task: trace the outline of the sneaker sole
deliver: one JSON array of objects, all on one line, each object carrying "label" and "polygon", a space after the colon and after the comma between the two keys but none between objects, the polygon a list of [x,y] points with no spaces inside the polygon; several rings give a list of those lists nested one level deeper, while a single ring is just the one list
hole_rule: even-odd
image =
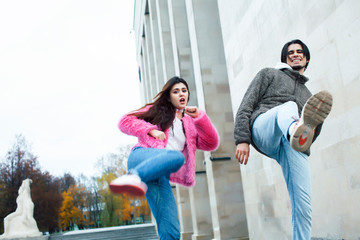
[{"label": "sneaker sole", "polygon": [[133,196],[143,196],[145,195],[147,190],[147,186],[143,183],[141,183],[140,186],[132,185],[129,184],[121,185],[110,184],[109,186],[112,193],[117,194],[121,194],[126,193]]},{"label": "sneaker sole", "polygon": [[329,92],[325,91],[321,91],[309,98],[305,105],[303,109],[300,123],[295,131],[292,135],[290,140],[291,146],[295,150],[300,152],[304,152],[311,146],[314,135],[314,131],[315,127],[322,123],[330,113],[332,106],[332,96]]}]

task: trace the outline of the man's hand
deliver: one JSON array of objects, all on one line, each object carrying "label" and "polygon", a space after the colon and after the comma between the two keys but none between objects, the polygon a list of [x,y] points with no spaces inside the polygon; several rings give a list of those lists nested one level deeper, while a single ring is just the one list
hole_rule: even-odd
[{"label": "man's hand", "polygon": [[159,130],[154,129],[152,130],[148,133],[148,134],[156,139],[161,140],[165,140],[166,138],[166,136],[164,132]]},{"label": "man's hand", "polygon": [[242,164],[246,165],[248,160],[250,151],[248,143],[241,143],[237,145],[235,156],[238,161]]}]

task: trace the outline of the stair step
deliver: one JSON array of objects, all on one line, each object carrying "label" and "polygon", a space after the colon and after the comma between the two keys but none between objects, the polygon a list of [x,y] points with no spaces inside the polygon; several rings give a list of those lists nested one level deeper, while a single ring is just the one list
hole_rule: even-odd
[{"label": "stair step", "polygon": [[158,238],[154,224],[139,224],[137,225],[131,225],[118,227],[102,228],[98,229],[82,230],[70,232],[63,234],[58,234],[50,235],[49,240],[133,240],[158,240]]}]

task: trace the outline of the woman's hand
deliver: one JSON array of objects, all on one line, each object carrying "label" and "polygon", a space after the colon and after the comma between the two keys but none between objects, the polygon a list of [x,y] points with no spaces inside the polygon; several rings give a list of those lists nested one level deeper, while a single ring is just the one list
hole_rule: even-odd
[{"label": "woman's hand", "polygon": [[189,106],[185,107],[185,112],[190,116],[193,118],[195,118],[199,116],[200,114],[200,112],[196,106]]},{"label": "woman's hand", "polygon": [[166,136],[164,132],[159,130],[154,129],[152,130],[148,133],[148,134],[156,139],[161,140],[165,140],[166,138]]},{"label": "woman's hand", "polygon": [[249,144],[247,143],[241,143],[237,145],[235,156],[238,161],[242,164],[246,165],[249,157],[249,151],[250,153]]}]

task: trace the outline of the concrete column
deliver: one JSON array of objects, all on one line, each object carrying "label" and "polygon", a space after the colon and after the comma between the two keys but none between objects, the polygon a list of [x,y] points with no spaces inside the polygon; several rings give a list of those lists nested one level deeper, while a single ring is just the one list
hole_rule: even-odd
[{"label": "concrete column", "polygon": [[196,184],[194,188],[189,189],[190,200],[192,213],[193,231],[192,240],[211,239],[213,238],[212,224],[210,212],[211,211],[209,201],[209,192],[207,191],[208,187],[206,173],[206,171],[196,171]]},{"label": "concrete column", "polygon": [[144,19],[144,15],[146,6],[146,2],[141,0],[139,1],[135,1],[134,4],[134,33],[136,45],[136,55],[137,61],[139,65],[140,71],[140,76],[141,80],[140,82],[141,102],[143,104],[146,102],[148,91],[145,84],[147,79],[147,71],[148,71],[146,58],[147,60],[147,51],[145,45],[145,35],[143,23]]},{"label": "concrete column", "polygon": [[217,0],[185,0],[191,45],[192,59],[193,59],[195,79],[199,103],[200,108],[204,107],[217,128],[220,135],[221,143],[219,149],[215,152],[205,154],[206,169],[211,211],[212,223],[214,239],[246,239],[248,236],[243,189],[239,165],[234,157],[235,148],[233,140],[233,113],[231,107],[231,102],[225,57],[218,11]]},{"label": "concrete column", "polygon": [[[143,106],[146,102],[148,97],[148,92],[145,85],[145,82],[147,78],[147,71],[148,71],[146,67],[146,58],[143,53],[143,47],[142,47],[141,51],[140,56],[138,59],[140,70],[140,92],[143,93],[139,95],[141,95],[141,103]],[[143,44],[141,45],[143,46]]]},{"label": "concrete column", "polygon": [[156,78],[155,71],[156,71],[154,61],[154,54],[152,42],[152,36],[150,24],[149,9],[148,11],[148,7],[145,11],[144,22],[144,27],[145,39],[144,44],[146,47],[147,55],[146,53],[147,59],[147,63],[149,71],[148,70],[149,73],[148,78],[146,82],[146,89],[148,89],[150,93],[150,100],[154,97],[157,92],[157,88],[156,84],[154,84]]},{"label": "concrete column", "polygon": [[153,52],[154,72],[155,77],[152,84],[154,85],[155,93],[153,94],[157,94],[161,89],[163,85],[164,80],[163,67],[163,63],[161,54],[161,50],[159,50],[163,48],[160,41],[159,26],[158,20],[159,21],[157,9],[156,4],[156,0],[148,0],[149,16],[149,23],[151,34],[151,39]]},{"label": "concrete column", "polygon": [[[163,84],[169,79],[174,76],[175,76],[175,72],[174,59],[172,45],[170,28],[169,15],[169,10],[167,0],[156,0],[156,4],[158,20],[159,35],[160,49],[162,62],[163,78]],[[161,83],[161,81],[158,82]]]},{"label": "concrete column", "polygon": [[174,63],[175,69],[175,74],[185,79],[188,83],[191,94],[189,105],[197,105],[197,97],[192,97],[196,92],[196,88],[194,79],[193,68],[189,35],[188,25],[187,21],[185,4],[183,0],[169,0],[168,2],[170,28],[171,32],[171,38],[173,50]]},{"label": "concrete column", "polygon": [[[193,61],[192,57],[190,40],[185,4],[184,0],[173,0],[168,2],[170,29],[174,60],[175,74],[185,79],[188,83],[191,94],[189,105],[193,105],[198,106],[198,97],[194,76]],[[179,192],[183,195],[178,196],[184,201],[185,199],[186,204],[177,202],[181,206],[189,204],[191,212],[191,219],[183,217],[185,216],[190,217],[189,215],[184,214],[181,219],[183,225],[193,222],[191,232],[193,231],[192,239],[212,239],[212,230],[210,208],[210,203],[208,197],[206,174],[196,174],[196,180],[197,182],[195,187],[190,189],[188,195]],[[196,157],[197,173],[205,171],[205,167],[203,164],[204,158],[202,152],[198,152]],[[183,239],[188,239],[189,237],[188,230],[184,229]],[[180,212],[184,212],[184,210],[180,208]]]},{"label": "concrete column", "polygon": [[212,239],[213,235],[212,230],[212,221],[210,211],[210,205],[208,187],[207,179],[204,162],[204,152],[200,151],[197,151],[196,156],[196,177],[195,175],[196,184],[194,187],[189,189],[190,207],[191,205],[192,223],[193,231],[192,240],[208,239]]},{"label": "concrete column", "polygon": [[184,240],[191,240],[191,237],[193,233],[192,222],[191,208],[189,199],[189,188],[186,188],[179,185],[177,185],[176,188],[176,198],[178,209],[179,219],[180,223],[181,239]]},{"label": "concrete column", "polygon": [[151,67],[149,59],[149,54],[147,40],[145,35],[144,33],[143,42],[142,40],[143,52],[143,57],[144,75],[143,84],[142,84],[145,91],[144,99],[145,103],[147,103],[151,97],[152,93],[150,85],[152,77],[151,76]]}]

